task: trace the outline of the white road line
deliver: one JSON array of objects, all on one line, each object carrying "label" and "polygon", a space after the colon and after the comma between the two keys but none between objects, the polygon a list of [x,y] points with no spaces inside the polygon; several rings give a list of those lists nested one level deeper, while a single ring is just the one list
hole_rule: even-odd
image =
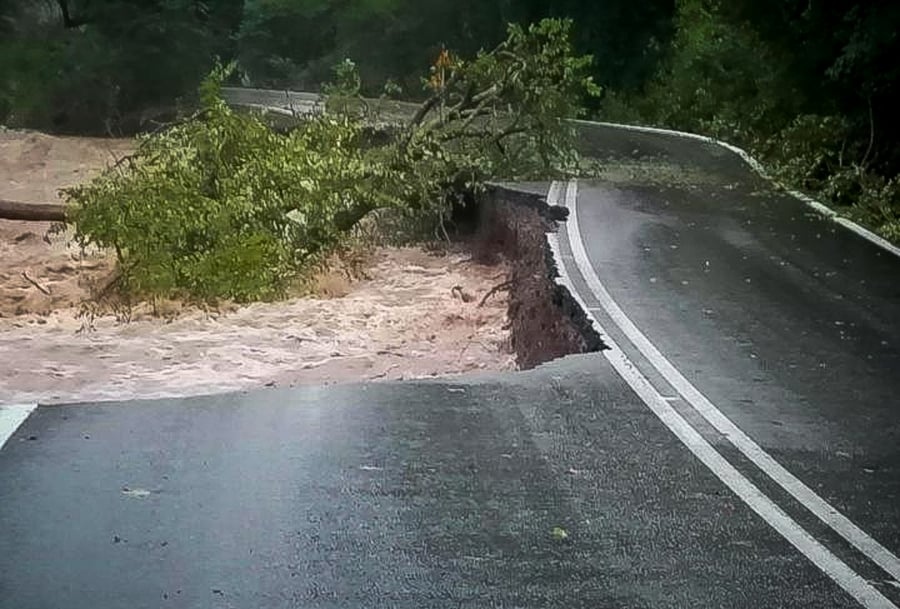
[{"label": "white road line", "polygon": [[0,449],[4,446],[6,442],[36,407],[36,403],[26,405],[0,405]]},{"label": "white road line", "polygon": [[600,281],[586,253],[579,228],[577,214],[577,182],[571,180],[565,194],[565,203],[569,210],[567,231],[574,259],[589,288],[613,321],[638,350],[694,409],[746,457],[812,513],[896,580],[900,582],[900,559],[823,499],[785,468],[741,430],[680,373],[635,325],[615,302]]},{"label": "white road line", "polygon": [[[820,543],[735,468],[686,421],[651,384],[628,358],[613,339],[604,332],[604,341],[608,348],[602,353],[618,373],[668,429],[721,481],[770,526],[866,609],[899,609],[884,596],[867,581]],[[561,256],[557,237],[550,233],[548,240],[559,269],[558,283],[567,288],[573,297],[588,315],[595,328],[602,332],[602,327],[575,289]]]}]

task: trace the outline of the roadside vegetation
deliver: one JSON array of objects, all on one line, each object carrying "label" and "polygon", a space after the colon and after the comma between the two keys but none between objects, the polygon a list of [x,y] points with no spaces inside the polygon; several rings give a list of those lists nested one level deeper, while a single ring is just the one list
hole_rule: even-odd
[{"label": "roadside vegetation", "polygon": [[900,152],[900,121],[895,110],[900,102],[900,36],[900,4],[885,2],[802,0],[678,0],[674,7],[672,39],[653,76],[637,88],[609,93],[604,100],[603,115],[606,119],[666,126],[710,135],[750,149],[779,181],[811,194],[894,242],[900,242]]}]

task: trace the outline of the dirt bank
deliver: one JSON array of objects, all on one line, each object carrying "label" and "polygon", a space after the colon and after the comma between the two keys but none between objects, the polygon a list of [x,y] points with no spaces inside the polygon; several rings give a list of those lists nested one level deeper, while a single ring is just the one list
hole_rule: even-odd
[{"label": "dirt bank", "polygon": [[569,292],[556,283],[558,272],[546,238],[547,233],[558,230],[559,222],[565,219],[567,210],[549,207],[544,196],[502,187],[492,187],[481,197],[479,222],[480,242],[477,249],[480,259],[487,260],[500,256],[509,261],[510,272],[508,277],[510,344],[520,368],[530,368],[565,355],[597,351],[604,348],[603,342]]}]

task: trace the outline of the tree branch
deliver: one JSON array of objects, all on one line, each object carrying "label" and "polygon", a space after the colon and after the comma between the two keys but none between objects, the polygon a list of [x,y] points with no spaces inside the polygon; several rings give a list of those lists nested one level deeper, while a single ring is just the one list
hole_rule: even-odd
[{"label": "tree branch", "polygon": [[861,170],[865,168],[874,145],[875,133],[874,117],[871,94],[867,99],[869,119],[869,140],[867,149],[860,164]]},{"label": "tree branch", "polygon": [[500,291],[507,291],[511,289],[514,283],[514,280],[508,280],[494,286],[487,292],[479,303],[478,307],[483,307],[491,296]]},{"label": "tree branch", "polygon": [[459,80],[459,72],[454,72],[446,82],[443,88],[434,94],[424,102],[410,121],[410,125],[413,126],[420,124],[430,111],[451,92],[451,87]]},{"label": "tree branch", "polygon": [[22,271],[21,276],[39,290],[46,295],[50,296],[51,292],[46,288],[42,286],[34,280],[28,276],[26,271]]},{"label": "tree branch", "polygon": [[61,204],[52,204],[48,203],[36,204],[25,203],[0,199],[0,218],[12,220],[37,221],[66,222],[65,206]]}]

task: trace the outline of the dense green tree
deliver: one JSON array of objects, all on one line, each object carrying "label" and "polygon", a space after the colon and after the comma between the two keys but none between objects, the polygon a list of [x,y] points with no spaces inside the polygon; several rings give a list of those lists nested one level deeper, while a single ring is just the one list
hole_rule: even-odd
[{"label": "dense green tree", "polygon": [[179,97],[189,94],[217,57],[223,60],[238,59],[245,85],[313,90],[330,77],[332,67],[348,56],[359,65],[365,91],[376,94],[387,78],[399,83],[406,98],[424,98],[420,66],[429,64],[443,47],[465,56],[494,46],[505,37],[508,22],[531,23],[547,16],[572,18],[576,22],[574,37],[577,50],[596,56],[595,78],[606,87],[635,89],[652,73],[671,29],[672,0],[651,0],[638,7],[623,0],[592,1],[506,0],[460,0],[453,3],[427,0],[1,0],[0,26],[6,34],[0,40],[0,121],[66,131],[129,131],[141,126],[141,116],[149,110],[172,106]]},{"label": "dense green tree", "polygon": [[[675,21],[675,33],[668,54],[656,76],[626,103],[642,120],[705,132],[748,146],[772,163],[773,170],[781,177],[836,204],[891,238],[900,239],[900,154],[894,144],[900,132],[900,122],[894,110],[900,100],[897,57],[900,52],[900,5],[842,0],[678,0]],[[611,95],[606,110],[634,120],[635,114],[622,112],[621,96]]]},{"label": "dense green tree", "polygon": [[143,109],[160,105],[170,105],[176,97],[191,90],[212,65],[215,55],[232,53],[232,33],[239,25],[242,3],[238,0],[219,0],[203,2],[192,0],[65,0],[32,2],[21,0],[6,3],[3,19],[10,34],[0,41],[0,94],[7,121],[65,131],[109,131],[116,128],[137,126]]}]

